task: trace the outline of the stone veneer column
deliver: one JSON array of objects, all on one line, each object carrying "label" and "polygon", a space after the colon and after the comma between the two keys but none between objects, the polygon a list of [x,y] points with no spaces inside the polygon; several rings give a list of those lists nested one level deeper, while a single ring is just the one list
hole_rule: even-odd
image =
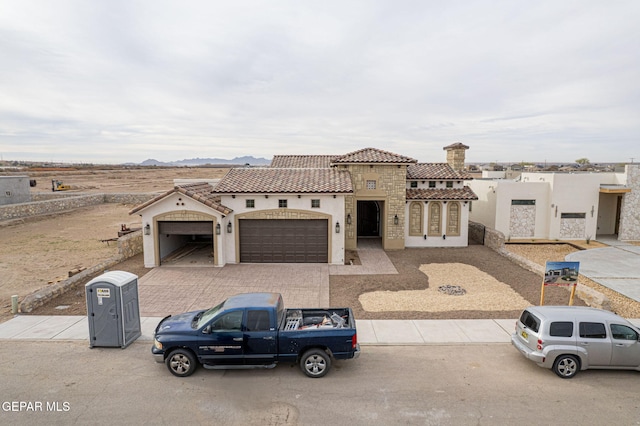
[{"label": "stone veneer column", "polygon": [[626,165],[625,170],[627,177],[627,185],[632,191],[625,194],[622,201],[618,239],[621,240],[640,240],[640,165],[634,164]]}]

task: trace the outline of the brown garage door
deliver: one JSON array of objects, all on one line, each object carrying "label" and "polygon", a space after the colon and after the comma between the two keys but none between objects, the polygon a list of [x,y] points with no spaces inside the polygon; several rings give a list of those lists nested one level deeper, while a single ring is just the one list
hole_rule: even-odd
[{"label": "brown garage door", "polygon": [[158,224],[159,234],[186,235],[209,235],[213,234],[213,223],[210,221],[159,221]]},{"label": "brown garage door", "polygon": [[328,220],[248,220],[239,220],[240,262],[259,263],[328,263]]}]

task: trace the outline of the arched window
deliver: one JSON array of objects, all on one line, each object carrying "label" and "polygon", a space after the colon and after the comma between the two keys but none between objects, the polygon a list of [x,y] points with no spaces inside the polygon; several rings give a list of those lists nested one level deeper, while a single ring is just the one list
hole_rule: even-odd
[{"label": "arched window", "polygon": [[409,236],[423,236],[423,204],[420,202],[411,202],[409,210]]},{"label": "arched window", "polygon": [[460,235],[460,202],[451,202],[448,204],[447,217],[447,235],[456,236]]},{"label": "arched window", "polygon": [[442,207],[440,202],[429,202],[428,235],[431,236],[441,236],[441,213]]}]

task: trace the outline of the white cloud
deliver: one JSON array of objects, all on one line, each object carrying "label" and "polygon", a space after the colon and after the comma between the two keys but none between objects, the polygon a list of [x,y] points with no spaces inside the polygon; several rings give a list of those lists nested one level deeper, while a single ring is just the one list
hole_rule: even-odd
[{"label": "white cloud", "polygon": [[636,155],[640,113],[637,71],[640,59],[634,52],[640,36],[634,17],[640,10],[640,2],[626,1],[605,4],[597,1],[517,3],[502,1],[458,2],[376,1],[325,2],[119,1],[58,1],[0,0],[0,142],[0,151],[5,159],[49,160],[54,152],[57,160],[103,162],[143,161],[151,156],[164,161],[195,157],[270,156],[294,153],[340,153],[371,146],[428,161],[444,161],[443,146],[459,141],[469,145],[468,161],[570,161],[583,156],[594,162],[625,161]]}]

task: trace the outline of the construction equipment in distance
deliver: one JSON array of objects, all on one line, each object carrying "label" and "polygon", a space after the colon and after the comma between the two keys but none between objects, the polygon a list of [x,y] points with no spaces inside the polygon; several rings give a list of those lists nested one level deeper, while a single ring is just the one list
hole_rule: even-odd
[{"label": "construction equipment in distance", "polygon": [[64,185],[61,181],[56,180],[52,180],[52,191],[61,191],[70,190],[72,186],[68,185]]}]

